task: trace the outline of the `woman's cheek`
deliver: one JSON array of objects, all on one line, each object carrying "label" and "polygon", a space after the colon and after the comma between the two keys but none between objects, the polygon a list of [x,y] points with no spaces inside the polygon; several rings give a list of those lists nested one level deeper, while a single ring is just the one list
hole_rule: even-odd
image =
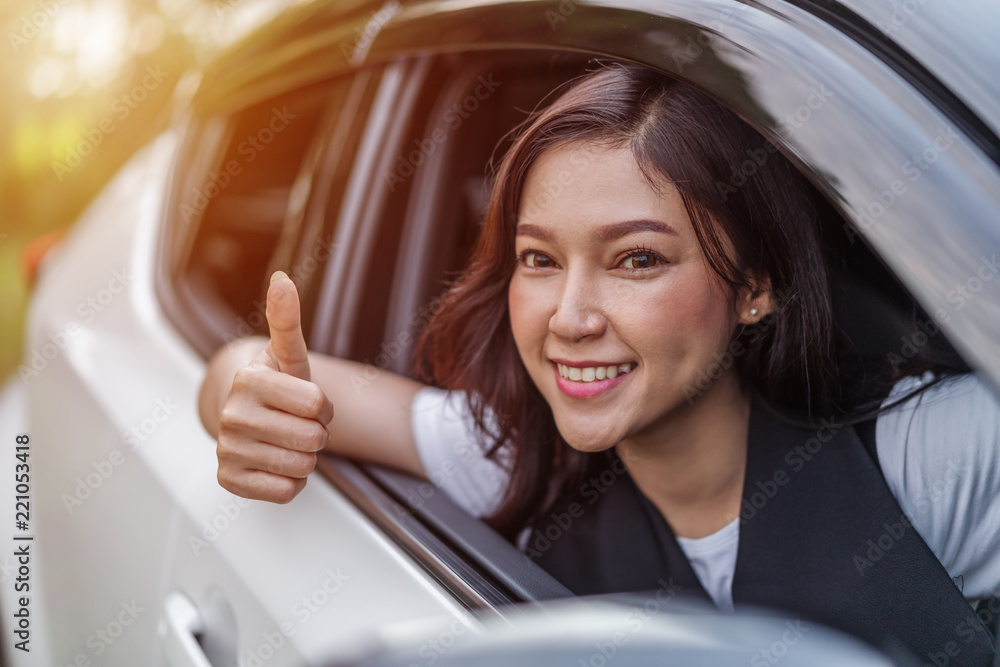
[{"label": "woman's cheek", "polygon": [[512,332],[517,346],[523,360],[531,355],[533,346],[541,345],[547,328],[547,321],[544,316],[544,295],[540,293],[538,289],[532,289],[529,281],[519,278],[516,274],[512,277],[508,292],[508,305]]},{"label": "woman's cheek", "polygon": [[683,275],[670,284],[666,284],[645,299],[641,307],[637,308],[630,319],[638,326],[637,331],[648,331],[658,338],[653,344],[661,350],[669,351],[667,361],[674,371],[686,375],[697,374],[714,359],[713,354],[725,348],[729,340],[729,301],[721,288],[713,285],[706,275]]}]

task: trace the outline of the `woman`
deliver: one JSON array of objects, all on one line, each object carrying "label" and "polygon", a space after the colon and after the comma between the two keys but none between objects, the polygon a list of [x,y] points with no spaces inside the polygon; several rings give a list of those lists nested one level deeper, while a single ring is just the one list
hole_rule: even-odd
[{"label": "woman", "polygon": [[[616,65],[588,75],[530,122],[499,165],[487,217],[467,269],[447,294],[420,342],[426,377],[452,394],[384,373],[358,393],[350,387],[359,365],[308,353],[298,324],[298,305],[293,283],[277,273],[267,294],[271,341],[252,341],[216,355],[202,390],[201,413],[208,431],[219,436],[219,481],[225,488],[247,497],[287,502],[302,489],[321,449],[390,465],[430,478],[473,513],[483,516],[577,594],[655,589],[664,581],[726,609],[744,603],[769,605],[852,632],[883,647],[902,646],[923,660],[941,654],[952,664],[984,664],[994,654],[991,636],[964,598],[989,597],[1000,582],[998,482],[997,403],[972,376],[944,382],[912,377],[896,385],[864,446],[843,410],[858,398],[845,388],[819,229],[820,203],[795,169],[755,132],[710,98],[645,68]],[[940,469],[946,454],[956,456],[964,476],[920,509],[921,473]],[[743,183],[732,181],[732,168],[750,158],[761,168]],[[451,452],[447,444],[472,437],[483,446]],[[798,426],[777,413],[799,415]],[[943,428],[950,445],[933,437]],[[970,401],[982,413],[968,418]],[[962,576],[961,591],[948,573]]]}]

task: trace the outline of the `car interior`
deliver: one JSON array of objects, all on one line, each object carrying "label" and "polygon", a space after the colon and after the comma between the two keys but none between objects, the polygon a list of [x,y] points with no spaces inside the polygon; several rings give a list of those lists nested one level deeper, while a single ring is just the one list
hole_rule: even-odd
[{"label": "car interior", "polygon": [[[227,340],[268,331],[262,308],[268,274],[282,265],[301,266],[304,326],[308,332],[322,306],[320,285],[331,252],[309,257],[318,239],[331,239],[341,212],[342,194],[382,72],[378,65],[359,75],[321,84],[205,121],[185,140],[181,163],[191,165],[173,183],[175,210],[182,211],[168,227],[159,292],[168,313],[199,352],[207,357]],[[421,78],[394,147],[387,146],[397,178],[379,212],[372,253],[352,264],[364,270],[351,337],[342,355],[407,375],[413,375],[413,348],[422,311],[461,271],[486,210],[490,180],[489,164],[497,162],[511,142],[508,134],[560,86],[585,72],[592,64],[592,55],[559,51],[520,51],[436,55],[417,71]],[[408,501],[421,481],[395,471],[326,456],[319,469],[407,551],[472,608],[570,596],[569,592],[511,544],[438,493],[417,507]],[[837,320],[858,358],[850,372],[861,396],[880,378],[877,370],[919,322],[930,319],[859,236],[852,239],[843,229],[844,221],[832,203],[824,213]],[[252,139],[276,108],[285,107],[299,118],[259,151]],[[227,164],[235,162],[244,174],[227,187],[220,184]],[[927,343],[934,351],[957,357],[942,333]],[[499,84],[484,101],[474,95],[484,76]],[[403,350],[380,365],[375,359],[394,340]],[[428,143],[436,128],[445,128],[445,139]]]}]

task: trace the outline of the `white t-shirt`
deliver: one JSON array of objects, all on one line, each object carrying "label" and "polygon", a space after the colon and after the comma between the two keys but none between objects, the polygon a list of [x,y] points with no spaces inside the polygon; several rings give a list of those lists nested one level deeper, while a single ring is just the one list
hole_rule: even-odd
[{"label": "white t-shirt", "polygon": [[[876,424],[876,451],[887,485],[914,526],[969,600],[1000,595],[1000,402],[975,375],[967,375],[946,380],[878,417]],[[428,478],[469,514],[479,517],[491,515],[501,504],[510,474],[503,466],[484,456],[463,394],[427,387],[418,392],[412,404],[412,424],[419,455]],[[720,609],[732,610],[732,589],[740,527],[738,518],[715,533],[701,538],[677,538],[702,585]],[[921,378],[911,377],[897,383],[883,405],[932,380],[930,373]],[[519,541],[523,548],[528,536],[526,530]]]}]

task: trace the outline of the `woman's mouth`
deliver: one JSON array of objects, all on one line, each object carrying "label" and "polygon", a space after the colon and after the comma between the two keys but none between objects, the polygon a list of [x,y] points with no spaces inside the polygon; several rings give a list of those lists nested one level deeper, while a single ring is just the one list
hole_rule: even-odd
[{"label": "woman's mouth", "polygon": [[575,367],[557,363],[556,365],[559,373],[562,378],[573,382],[579,382],[588,383],[608,379],[613,379],[619,375],[624,375],[631,371],[634,366],[630,363],[617,364],[585,367]]},{"label": "woman's mouth", "polygon": [[586,398],[602,394],[620,383],[636,368],[637,364],[629,362],[618,364],[579,366],[573,366],[553,361],[557,385],[564,394],[576,398]]}]

